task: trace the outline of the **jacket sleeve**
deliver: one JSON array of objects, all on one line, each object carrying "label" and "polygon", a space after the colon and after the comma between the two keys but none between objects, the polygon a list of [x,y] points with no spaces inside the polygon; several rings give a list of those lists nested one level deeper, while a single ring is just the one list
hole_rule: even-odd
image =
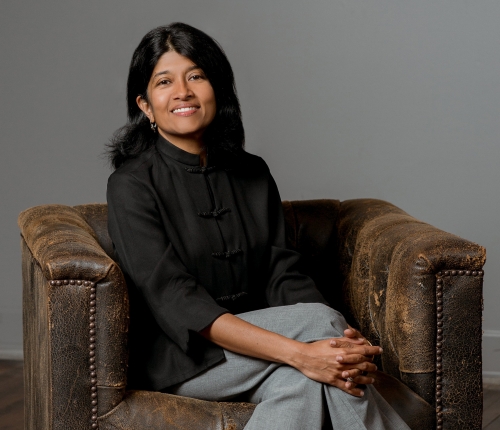
[{"label": "jacket sleeve", "polygon": [[164,332],[186,353],[191,332],[200,332],[217,318],[228,311],[217,304],[203,286],[199,284],[193,276],[189,274],[177,255],[164,230],[152,191],[131,174],[115,173],[109,178],[107,191],[108,209],[108,229],[116,250],[122,270],[126,273],[141,292],[157,323]]},{"label": "jacket sleeve", "polygon": [[299,253],[287,248],[286,243],[284,215],[280,196],[275,181],[269,173],[268,194],[270,245],[270,250],[269,273],[266,294],[267,300],[270,306],[275,306],[292,305],[300,302],[305,303],[323,303],[329,305],[322,295],[316,287],[314,281],[309,277],[300,273],[297,269],[297,265],[301,257]]}]

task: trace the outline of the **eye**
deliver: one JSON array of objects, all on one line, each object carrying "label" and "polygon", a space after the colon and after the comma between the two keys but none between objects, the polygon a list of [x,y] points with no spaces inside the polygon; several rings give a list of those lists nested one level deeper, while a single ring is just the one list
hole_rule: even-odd
[{"label": "eye", "polygon": [[172,82],[168,79],[163,79],[159,81],[158,81],[157,85],[167,85],[171,83]]},{"label": "eye", "polygon": [[189,78],[189,80],[195,81],[197,80],[201,80],[205,78],[201,73],[196,73],[192,75]]}]

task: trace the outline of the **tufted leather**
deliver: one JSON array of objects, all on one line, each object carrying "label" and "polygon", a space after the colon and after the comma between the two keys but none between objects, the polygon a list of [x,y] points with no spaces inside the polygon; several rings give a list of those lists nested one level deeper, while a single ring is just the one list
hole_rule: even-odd
[{"label": "tufted leather", "polygon": [[115,256],[112,241],[108,233],[107,224],[107,215],[108,217],[107,205],[101,204],[87,204],[85,205],[79,205],[74,207],[85,221],[91,228],[98,242],[101,247],[112,260]]},{"label": "tufted leather", "polygon": [[[482,401],[481,370],[481,328],[482,268],[486,254],[482,247],[437,229],[413,218],[395,206],[383,201],[365,199],[341,202],[334,200],[283,202],[288,244],[303,254],[302,269],[313,277],[324,296],[373,342],[384,347],[383,359],[377,364],[385,371],[376,373],[376,387],[412,428],[480,429],[481,425]],[[123,275],[112,259],[113,249],[107,231],[107,206],[102,204],[76,206],[48,205],[28,209],[18,217],[22,235],[23,273],[23,301],[26,403],[26,428],[63,429],[138,429],[242,429],[255,406],[247,404],[206,402],[159,393],[126,390],[128,297]]]},{"label": "tufted leather", "polygon": [[46,279],[82,279],[96,281],[105,278],[108,272],[115,264],[104,251],[97,240],[96,233],[83,218],[79,211],[71,207],[60,205],[45,205],[32,208],[21,213],[18,219],[18,224],[29,248],[38,264],[42,270]]}]

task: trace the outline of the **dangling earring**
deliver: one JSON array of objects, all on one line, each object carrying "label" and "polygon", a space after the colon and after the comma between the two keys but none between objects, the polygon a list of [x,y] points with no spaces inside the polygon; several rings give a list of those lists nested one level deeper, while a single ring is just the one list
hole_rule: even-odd
[{"label": "dangling earring", "polygon": [[157,124],[154,122],[150,122],[150,127],[154,134],[155,133],[157,132]]}]

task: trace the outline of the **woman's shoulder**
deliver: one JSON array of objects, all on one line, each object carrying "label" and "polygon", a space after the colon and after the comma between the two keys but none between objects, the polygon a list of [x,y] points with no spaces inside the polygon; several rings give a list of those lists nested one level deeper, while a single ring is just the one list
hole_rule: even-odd
[{"label": "woman's shoulder", "polygon": [[131,158],[127,159],[123,164],[112,173],[112,175],[117,174],[117,175],[126,174],[133,174],[140,171],[149,169],[153,163],[158,154],[156,147],[152,146],[139,154],[138,156]]},{"label": "woman's shoulder", "polygon": [[154,164],[155,159],[158,155],[155,147],[151,147],[140,154],[136,157],[127,160],[109,176],[108,183],[108,189],[111,184],[122,184],[132,182],[142,182],[147,181],[150,176],[150,172]]},{"label": "woman's shoulder", "polygon": [[269,168],[267,164],[264,159],[257,155],[244,151],[242,151],[234,161],[231,166],[233,171],[248,174],[262,174],[266,175],[269,174]]}]

